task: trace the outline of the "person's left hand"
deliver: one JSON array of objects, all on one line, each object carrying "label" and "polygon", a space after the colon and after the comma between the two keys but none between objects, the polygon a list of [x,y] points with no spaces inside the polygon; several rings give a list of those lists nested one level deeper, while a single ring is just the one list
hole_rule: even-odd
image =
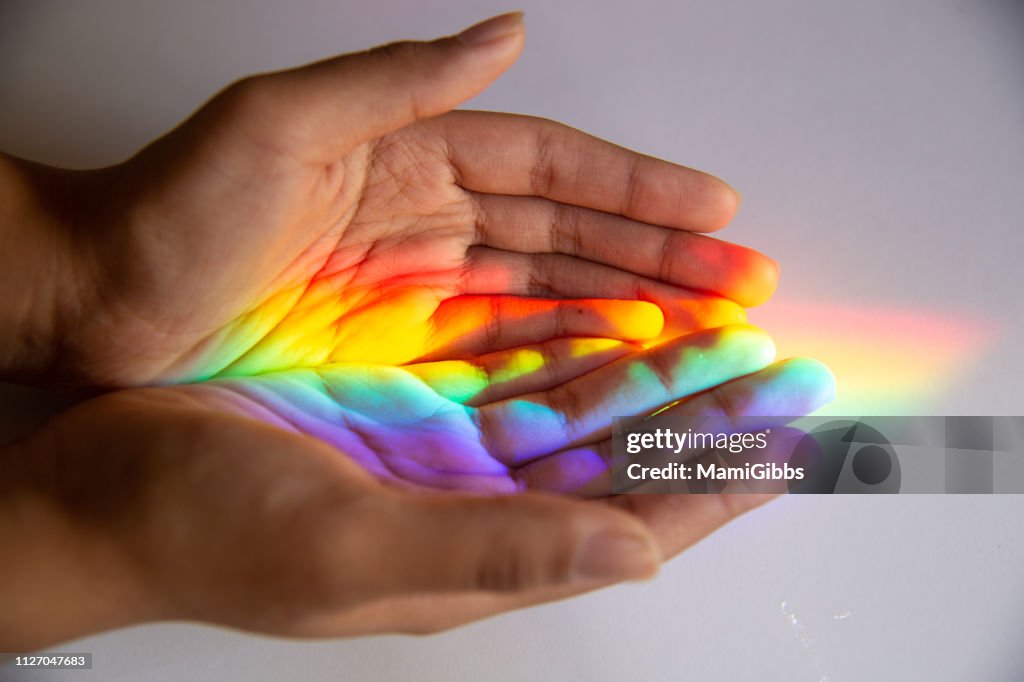
[{"label": "person's left hand", "polygon": [[[644,350],[608,340],[563,340],[488,356],[473,362],[450,361],[399,368],[353,364],[110,394],[73,408],[23,443],[1,454],[4,542],[24,548],[21,560],[0,567],[0,586],[6,590],[0,637],[9,648],[30,648],[98,629],[155,619],[194,619],[276,634],[318,636],[397,631],[435,631],[503,610],[583,592],[608,583],[651,575],[659,558],[674,554],[767,497],[755,495],[608,496],[608,426],[611,415],[648,412],[690,396],[669,409],[682,414],[803,414],[829,399],[831,376],[816,363],[800,360],[770,365],[773,349],[768,336],[748,326],[709,331]],[[543,493],[556,491],[600,498],[587,502]],[[610,534],[619,542],[602,546],[593,538]]]},{"label": "person's left hand", "polygon": [[743,409],[742,414],[800,416],[824,403],[832,385],[828,372],[809,360],[788,361],[766,370],[775,353],[771,339],[756,327],[736,325],[691,334],[646,350],[635,344],[606,339],[570,338],[485,355],[475,359],[413,364],[402,367],[353,363],[270,373],[261,376],[219,379],[180,389],[188,394],[328,442],[380,480],[404,487],[462,491],[485,494],[541,490],[591,496],[608,495],[612,416],[646,414],[678,400],[691,399],[671,409],[690,415],[697,404],[704,413]]}]

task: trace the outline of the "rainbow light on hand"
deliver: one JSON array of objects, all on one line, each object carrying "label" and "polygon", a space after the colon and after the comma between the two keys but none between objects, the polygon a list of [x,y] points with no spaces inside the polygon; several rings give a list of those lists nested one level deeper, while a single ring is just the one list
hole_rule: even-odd
[{"label": "rainbow light on hand", "polygon": [[[604,496],[610,493],[609,464],[612,416],[626,414],[648,414],[670,403],[675,414],[720,414],[723,405],[731,405],[741,414],[802,414],[828,399],[833,378],[819,363],[803,361],[771,365],[775,348],[766,333],[745,324],[697,333],[648,350],[639,350],[635,344],[603,339],[559,339],[539,345],[501,351],[470,360],[412,364],[403,367],[364,363],[342,363],[272,372],[250,377],[227,377],[165,390],[183,390],[204,402],[322,440],[336,448],[376,478],[401,486],[504,494],[529,489]],[[707,392],[724,384],[732,391],[727,399]]]},{"label": "rainbow light on hand", "polygon": [[[452,296],[444,284],[452,275],[439,273],[436,280],[413,283],[403,276],[372,287],[358,287],[323,273],[303,287],[283,289],[209,341],[199,376],[209,380],[191,387],[206,397],[256,418],[324,440],[378,478],[409,486],[508,493],[529,487],[566,492],[600,489],[606,473],[611,417],[620,414],[644,414],[767,367],[775,350],[765,333],[741,325],[703,334],[699,330],[736,322],[738,306],[699,293],[657,302],[596,299],[574,301],[484,295]],[[793,364],[762,384],[750,383],[743,390],[747,408],[773,414],[802,414],[804,405],[831,391],[832,378],[819,365]],[[586,388],[560,393],[560,387],[576,380]],[[700,409],[720,409],[716,401],[699,401]],[[659,338],[665,328],[683,334],[672,339]]]},{"label": "rainbow light on hand", "polygon": [[[341,295],[320,279],[301,292],[287,291],[275,295],[210,338],[185,373],[190,381],[222,376],[252,376],[274,371],[350,362],[399,365],[426,360],[459,359],[561,337],[608,338],[627,341],[644,341],[657,337],[664,327],[664,317],[658,305],[644,301],[593,299],[569,301],[501,296],[461,296],[445,298],[445,292],[428,286],[405,286],[379,291],[351,291]],[[683,310],[693,331],[718,321],[705,309],[716,310],[712,303],[697,300],[688,302]]]}]

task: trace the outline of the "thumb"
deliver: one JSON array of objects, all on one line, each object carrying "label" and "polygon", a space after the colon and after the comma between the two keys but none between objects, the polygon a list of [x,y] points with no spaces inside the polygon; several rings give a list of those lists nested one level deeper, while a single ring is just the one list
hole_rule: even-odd
[{"label": "thumb", "polygon": [[370,523],[360,523],[360,547],[353,547],[350,523],[347,548],[358,551],[358,561],[345,561],[348,589],[363,595],[390,595],[406,593],[491,591],[518,592],[552,586],[577,585],[583,587],[648,578],[655,574],[662,558],[656,544],[644,525],[629,514],[605,506],[532,493],[484,498],[465,497],[393,496],[378,498],[383,504],[372,510]]},{"label": "thumb", "polygon": [[415,121],[446,112],[482,91],[513,63],[521,51],[524,41],[522,12],[515,12],[498,16],[475,25],[454,36],[427,42],[397,42],[359,53],[345,55],[298,68],[254,77],[241,81],[234,89],[246,93],[260,112],[258,116],[279,139],[282,131],[292,131],[293,142],[306,145],[315,153],[335,157],[359,144],[381,136]]}]

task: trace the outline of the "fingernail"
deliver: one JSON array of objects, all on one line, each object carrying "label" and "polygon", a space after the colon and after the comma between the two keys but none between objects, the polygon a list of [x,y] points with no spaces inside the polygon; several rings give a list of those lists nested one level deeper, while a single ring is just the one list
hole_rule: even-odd
[{"label": "fingernail", "polygon": [[521,30],[523,22],[523,12],[512,12],[486,20],[468,28],[456,36],[457,40],[468,46],[479,46],[495,42],[513,35]]},{"label": "fingernail", "polygon": [[574,576],[581,581],[593,581],[612,582],[650,578],[657,570],[660,561],[656,549],[648,539],[640,536],[615,532],[602,532],[587,540],[578,551],[574,568]]}]

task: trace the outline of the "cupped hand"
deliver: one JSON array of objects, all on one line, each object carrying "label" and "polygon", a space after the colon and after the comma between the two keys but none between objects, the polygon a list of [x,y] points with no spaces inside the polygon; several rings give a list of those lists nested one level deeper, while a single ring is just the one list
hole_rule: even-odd
[{"label": "cupped hand", "polygon": [[[812,410],[830,397],[831,377],[817,364],[802,359],[770,365],[773,345],[759,329],[741,326],[700,333],[645,350],[613,341],[566,339],[489,355],[476,360],[429,363],[400,368],[352,364],[110,394],[73,408],[23,443],[3,453],[5,507],[10,518],[37,519],[25,560],[8,565],[4,585],[28,585],[0,616],[0,633],[18,632],[22,649],[103,628],[156,619],[194,619],[278,634],[310,636],[437,630],[508,609],[575,594],[614,582],[650,576],[660,560],[676,553],[767,497],[760,495],[609,496],[607,423],[613,414],[650,412],[672,402],[676,413],[695,415],[798,414]],[[598,499],[587,501],[546,494],[570,491]],[[35,632],[27,610],[48,615]],[[31,589],[32,582],[47,579],[46,589]]]},{"label": "cupped hand", "polygon": [[196,398],[325,441],[382,481],[406,487],[462,491],[486,494],[542,490],[588,496],[608,496],[612,416],[646,414],[683,399],[670,409],[686,414],[731,412],[733,416],[803,415],[825,403],[831,390],[831,376],[816,363],[804,360],[785,362],[767,370],[775,351],[770,337],[754,327],[740,325],[697,332],[642,351],[638,345],[606,339],[560,339],[533,346],[501,351],[469,360],[420,363],[401,367],[349,363],[271,373],[259,376],[219,379],[179,389]]},{"label": "cupped hand", "polygon": [[[739,199],[729,186],[712,176],[626,150],[551,121],[515,115],[449,110],[486,87],[516,60],[525,39],[520,17],[508,14],[454,37],[427,43],[400,43],[287,71],[246,78],[219,94],[182,125],[119,166],[61,176],[50,184],[68,209],[66,249],[74,254],[54,317],[60,332],[60,370],[75,381],[114,386],[177,382],[345,362],[403,363],[477,355],[559,336],[602,336],[630,340],[668,337],[745,320],[741,306],[755,305],[771,294],[778,273],[774,262],[753,251],[699,234],[720,228],[731,218]],[[527,297],[494,309],[503,296]]]}]

